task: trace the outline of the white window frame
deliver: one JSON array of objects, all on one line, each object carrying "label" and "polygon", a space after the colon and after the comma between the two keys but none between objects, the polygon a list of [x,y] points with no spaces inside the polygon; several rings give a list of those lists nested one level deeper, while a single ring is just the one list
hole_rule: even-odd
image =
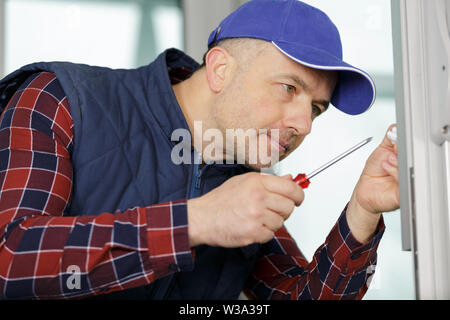
[{"label": "white window frame", "polygon": [[450,299],[450,282],[449,269],[450,265],[449,208],[448,200],[449,188],[449,160],[448,135],[442,135],[442,129],[448,119],[449,102],[447,98],[448,90],[450,52],[445,49],[445,42],[450,40],[449,36],[450,28],[443,33],[441,27],[449,25],[445,16],[446,11],[450,10],[450,0],[391,0],[393,29],[395,78],[398,129],[399,133],[399,147],[401,206],[403,230],[403,247],[413,249],[416,280],[416,299]]}]

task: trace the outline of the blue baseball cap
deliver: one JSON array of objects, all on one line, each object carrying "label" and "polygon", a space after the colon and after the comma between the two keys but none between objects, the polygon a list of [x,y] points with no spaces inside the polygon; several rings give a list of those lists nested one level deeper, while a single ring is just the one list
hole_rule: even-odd
[{"label": "blue baseball cap", "polygon": [[342,46],[339,33],[335,25],[325,13],[316,8],[297,0],[253,0],[244,4],[225,18],[220,24],[210,35],[208,41],[208,47],[221,40],[229,38],[255,38],[270,42],[286,56],[303,65],[314,69],[327,70],[334,70],[339,72],[338,82],[332,96],[331,103],[340,110],[351,115],[361,114],[370,108],[374,103],[376,94],[375,83],[367,73],[343,61]]}]

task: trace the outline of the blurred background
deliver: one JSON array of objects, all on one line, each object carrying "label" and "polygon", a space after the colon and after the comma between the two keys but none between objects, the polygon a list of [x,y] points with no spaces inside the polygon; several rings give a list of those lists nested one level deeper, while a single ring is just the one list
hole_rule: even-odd
[{"label": "blurred background", "polygon": [[[241,0],[26,0],[0,0],[0,78],[26,64],[37,61],[67,61],[118,68],[133,68],[151,63],[165,48],[175,47],[183,50],[199,62],[206,49],[206,44],[209,34],[225,16],[246,1]],[[340,31],[344,50],[344,60],[371,73],[377,87],[377,99],[373,107],[365,113],[356,117],[348,116],[333,108],[315,121],[312,132],[295,153],[272,169],[278,174],[310,172],[348,148],[368,137],[374,137],[372,142],[314,179],[306,192],[306,199],[285,224],[307,258],[311,259],[315,251],[324,241],[349,199],[367,158],[381,141],[389,125],[396,122],[395,112],[390,0],[306,0],[306,2],[325,11],[335,23]],[[384,213],[386,230],[378,251],[378,265],[370,287],[364,299],[414,299],[414,280],[412,254],[401,249],[400,212]]]}]

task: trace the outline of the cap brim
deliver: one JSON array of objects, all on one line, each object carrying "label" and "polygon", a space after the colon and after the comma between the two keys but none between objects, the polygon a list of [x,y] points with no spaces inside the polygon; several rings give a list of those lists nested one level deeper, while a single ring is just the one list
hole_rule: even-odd
[{"label": "cap brim", "polygon": [[358,115],[368,110],[373,105],[376,95],[375,83],[368,74],[363,71],[348,64],[337,57],[319,49],[311,47],[283,41],[272,41],[275,47],[291,59],[303,65],[314,69],[339,71],[339,79],[332,96],[331,102],[335,107],[344,112],[351,115]]}]

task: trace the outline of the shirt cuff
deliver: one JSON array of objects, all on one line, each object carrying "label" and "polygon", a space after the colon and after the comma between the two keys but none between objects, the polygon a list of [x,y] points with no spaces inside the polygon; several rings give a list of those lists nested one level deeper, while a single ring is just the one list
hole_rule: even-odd
[{"label": "shirt cuff", "polygon": [[190,246],[188,234],[187,205],[186,200],[179,200],[151,206],[146,208],[147,230],[147,236],[150,264],[157,278],[162,277],[174,272],[181,271],[192,271],[194,267],[194,253]]},{"label": "shirt cuff", "polygon": [[367,243],[363,244],[356,240],[351,231],[348,225],[346,217],[347,204],[335,225],[328,236],[327,241],[330,255],[334,261],[336,266],[340,269],[343,274],[350,274],[367,268],[375,263],[377,256],[377,249],[385,229],[385,226],[383,216],[381,215],[378,225],[373,236]]}]

